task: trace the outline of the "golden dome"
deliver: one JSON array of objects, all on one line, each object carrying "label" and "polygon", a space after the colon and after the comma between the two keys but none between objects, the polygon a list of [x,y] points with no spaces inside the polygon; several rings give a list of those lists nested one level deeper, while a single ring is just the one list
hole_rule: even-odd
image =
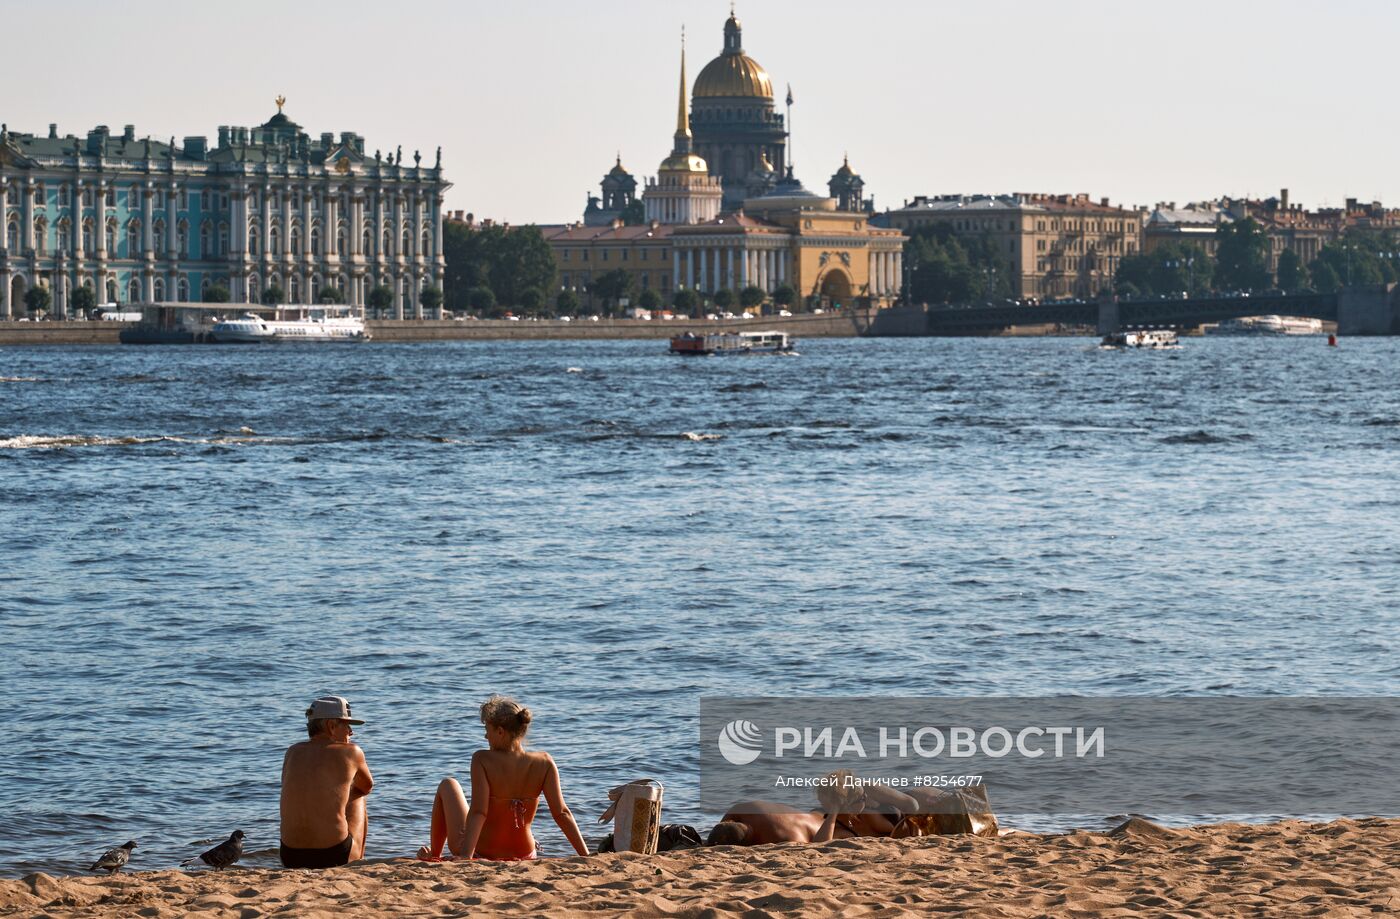
[{"label": "golden dome", "polygon": [[697,98],[720,97],[773,98],[771,81],[767,73],[756,61],[742,53],[725,53],[710,62],[701,72],[694,85],[693,96]]},{"label": "golden dome", "polygon": [[704,159],[693,153],[674,153],[661,163],[659,171],[699,173],[708,173],[708,166]]}]

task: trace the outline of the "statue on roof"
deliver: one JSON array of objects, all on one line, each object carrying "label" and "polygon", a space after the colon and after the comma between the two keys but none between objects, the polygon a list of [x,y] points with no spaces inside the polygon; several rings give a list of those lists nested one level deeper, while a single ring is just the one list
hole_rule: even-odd
[{"label": "statue on roof", "polygon": [[419,167],[421,160],[421,155],[419,151],[415,149],[413,156],[415,168]]},{"label": "statue on roof", "polygon": [[436,169],[441,169],[441,146],[438,146],[436,152],[436,157],[434,167]]},{"label": "statue on roof", "polygon": [[286,100],[284,95],[279,94],[274,100],[279,114],[281,113]]}]

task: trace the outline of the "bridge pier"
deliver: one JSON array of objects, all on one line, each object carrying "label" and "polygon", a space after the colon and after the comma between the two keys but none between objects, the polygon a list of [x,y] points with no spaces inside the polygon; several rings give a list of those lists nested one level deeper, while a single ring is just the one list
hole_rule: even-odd
[{"label": "bridge pier", "polygon": [[1338,334],[1345,336],[1400,335],[1400,311],[1397,307],[1397,284],[1347,288],[1337,294],[1337,314]]},{"label": "bridge pier", "polygon": [[1121,330],[1120,312],[1117,297],[1110,292],[1105,291],[1100,293],[1097,301],[1098,305],[1097,334],[1101,336],[1105,336],[1116,333]]}]

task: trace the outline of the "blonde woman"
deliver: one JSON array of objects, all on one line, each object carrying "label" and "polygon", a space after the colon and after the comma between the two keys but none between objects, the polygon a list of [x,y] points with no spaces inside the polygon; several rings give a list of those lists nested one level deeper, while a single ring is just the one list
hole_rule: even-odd
[{"label": "blonde woman", "polygon": [[532,719],[530,710],[509,697],[494,695],[482,705],[480,714],[489,748],[475,752],[471,764],[471,797],[469,806],[459,782],[449,777],[438,786],[433,805],[429,845],[418,850],[419,859],[441,860],[444,844],[459,859],[524,860],[537,858],[537,848],[531,830],[539,797],[544,796],[554,820],[579,855],[589,855],[587,845],[563,797],[557,767],[548,752],[524,750],[525,737]]}]

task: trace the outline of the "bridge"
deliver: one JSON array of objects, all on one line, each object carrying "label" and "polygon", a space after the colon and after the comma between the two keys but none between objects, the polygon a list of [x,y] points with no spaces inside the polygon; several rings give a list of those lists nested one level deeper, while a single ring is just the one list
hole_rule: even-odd
[{"label": "bridge", "polygon": [[1189,328],[1241,317],[1273,314],[1311,318],[1337,323],[1340,335],[1400,335],[1400,289],[1395,285],[1348,288],[1335,294],[1242,294],[1180,299],[1121,299],[1106,295],[1095,301],[1034,304],[938,305],[887,310],[872,323],[869,335],[945,335],[978,334],[1014,326],[1051,325],[1093,327],[1100,336],[1125,329],[1156,328]]}]

